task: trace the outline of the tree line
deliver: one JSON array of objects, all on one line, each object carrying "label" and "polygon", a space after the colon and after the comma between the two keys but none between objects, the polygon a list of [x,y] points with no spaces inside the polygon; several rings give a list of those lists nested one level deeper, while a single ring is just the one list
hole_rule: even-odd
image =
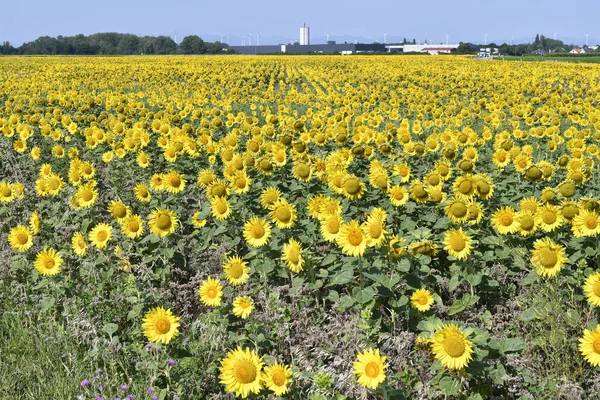
[{"label": "tree line", "polygon": [[232,52],[227,44],[219,42],[207,42],[195,35],[186,36],[179,45],[171,38],[167,36],[141,36],[111,32],[98,33],[87,36],[81,34],[73,36],[60,36],[56,37],[42,36],[31,42],[25,43],[18,47],[14,47],[6,40],[0,47],[0,54],[29,55],[129,55],[152,54],[160,55],[173,54],[215,54]]},{"label": "tree line", "polygon": [[[520,56],[537,52],[551,53],[554,54],[567,53],[577,46],[572,44],[566,44],[560,40],[545,37],[544,35],[537,34],[534,41],[532,43],[510,44],[504,43],[499,45],[495,43],[491,43],[486,45],[479,45],[461,42],[456,50],[456,54],[473,54],[478,52],[479,48],[497,48],[499,53],[503,55]],[[595,51],[600,53],[600,48]]]}]

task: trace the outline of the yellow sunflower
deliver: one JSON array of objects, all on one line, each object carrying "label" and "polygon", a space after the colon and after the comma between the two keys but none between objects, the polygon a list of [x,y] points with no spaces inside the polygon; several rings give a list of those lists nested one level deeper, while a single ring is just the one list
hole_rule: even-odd
[{"label": "yellow sunflower", "polygon": [[600,366],[600,324],[598,324],[596,328],[592,330],[585,329],[583,337],[579,339],[579,350],[584,357],[586,361],[595,367]]},{"label": "yellow sunflower", "polygon": [[198,291],[199,296],[202,303],[208,306],[215,307],[220,306],[223,292],[222,291],[222,287],[219,281],[209,277],[204,281],[203,281]]},{"label": "yellow sunflower", "polygon": [[220,383],[226,385],[226,391],[245,398],[251,393],[258,394],[262,388],[262,372],[263,364],[262,359],[255,351],[248,348],[243,349],[239,347],[237,349],[228,353],[226,358],[221,361],[220,376]]},{"label": "yellow sunflower", "polygon": [[143,220],[139,215],[130,215],[121,220],[121,228],[123,233],[128,237],[132,239],[135,239],[143,235],[144,231]]},{"label": "yellow sunflower", "polygon": [[232,210],[226,197],[214,197],[210,199],[211,205],[211,212],[214,217],[218,220],[224,220],[228,218],[231,214]]},{"label": "yellow sunflower", "polygon": [[324,239],[328,242],[336,242],[342,225],[342,220],[340,216],[336,214],[337,215],[331,215],[325,219],[321,219],[320,224],[320,231]]},{"label": "yellow sunflower", "polygon": [[265,208],[270,209],[273,204],[278,201],[281,197],[281,192],[275,187],[271,186],[266,188],[261,192],[260,199],[260,204]]},{"label": "yellow sunflower", "polygon": [[85,256],[85,255],[87,251],[87,245],[85,241],[84,235],[80,232],[76,232],[72,237],[71,242],[72,248],[75,253],[79,256],[81,257]]},{"label": "yellow sunflower", "polygon": [[302,256],[302,249],[299,242],[292,238],[284,245],[282,251],[282,259],[292,271],[297,273],[303,271],[303,266],[304,260]]},{"label": "yellow sunflower", "polygon": [[496,211],[492,217],[492,223],[494,228],[498,233],[503,234],[515,233],[519,229],[519,225],[515,211],[512,207],[506,206]]},{"label": "yellow sunflower", "polygon": [[99,223],[92,229],[88,236],[88,240],[89,240],[91,244],[99,249],[104,249],[107,245],[108,241],[112,238],[112,227],[105,223]]},{"label": "yellow sunflower", "polygon": [[161,237],[164,237],[175,232],[178,223],[178,219],[175,213],[169,210],[163,209],[155,209],[149,216],[148,224],[151,232]]},{"label": "yellow sunflower", "polygon": [[152,196],[147,186],[143,183],[138,183],[134,188],[134,193],[138,201],[145,203],[149,202],[152,198]]},{"label": "yellow sunflower", "polygon": [[194,226],[198,228],[201,228],[205,226],[207,222],[207,220],[203,218],[201,218],[202,214],[200,211],[196,211],[191,218],[191,221]]},{"label": "yellow sunflower", "polygon": [[232,302],[233,308],[233,314],[238,317],[244,319],[248,318],[254,308],[254,304],[251,298],[246,296],[239,296]]},{"label": "yellow sunflower", "polygon": [[77,190],[74,196],[80,208],[88,208],[95,204],[98,199],[98,192],[94,186],[92,182],[89,182],[84,185],[80,186]]},{"label": "yellow sunflower", "polygon": [[31,216],[29,222],[29,227],[32,234],[35,235],[39,233],[40,223],[40,219],[39,215],[37,211],[34,211]]},{"label": "yellow sunflower", "polygon": [[384,225],[385,215],[383,218],[373,215],[371,215],[362,225],[363,232],[367,239],[367,245],[370,247],[380,248],[383,244],[388,233],[385,229],[385,223]]},{"label": "yellow sunflower", "polygon": [[338,246],[340,246],[343,253],[347,255],[356,257],[363,255],[367,246],[367,239],[358,222],[353,220],[348,223],[341,226],[336,239]]},{"label": "yellow sunflower", "polygon": [[291,369],[286,365],[275,362],[272,366],[266,367],[264,368],[263,377],[262,379],[266,388],[274,392],[275,396],[282,396],[288,392],[288,387],[292,373]]},{"label": "yellow sunflower", "polygon": [[540,228],[546,232],[550,232],[558,228],[562,223],[563,219],[557,208],[549,204],[545,204],[544,206],[540,206],[535,214],[536,224],[540,226]]},{"label": "yellow sunflower", "polygon": [[285,199],[280,199],[274,203],[271,207],[270,215],[273,221],[279,229],[287,229],[292,227],[295,223],[297,219],[297,214],[296,209],[293,205],[288,203]]},{"label": "yellow sunflower", "polygon": [[454,229],[449,230],[445,233],[443,242],[445,246],[444,248],[448,253],[454,257],[459,260],[463,259],[467,257],[471,254],[471,244],[472,238],[463,231],[461,227],[458,230]]},{"label": "yellow sunflower", "polygon": [[180,317],[174,316],[170,310],[166,310],[161,307],[154,308],[144,316],[142,327],[145,335],[150,342],[160,342],[167,345],[172,339],[178,335],[178,329],[180,325],[179,321]]},{"label": "yellow sunflower", "polygon": [[582,209],[577,216],[573,218],[572,225],[572,229],[575,237],[587,237],[596,236],[600,234],[600,218],[597,212],[584,209]]},{"label": "yellow sunflower", "polygon": [[186,184],[185,176],[173,170],[164,175],[164,179],[163,184],[164,189],[170,193],[179,193],[183,191]]},{"label": "yellow sunflower", "polygon": [[244,237],[249,245],[253,247],[260,247],[264,245],[268,242],[271,235],[271,228],[269,223],[264,220],[257,217],[254,217],[245,223],[243,233]]},{"label": "yellow sunflower", "polygon": [[120,201],[111,201],[108,206],[108,211],[119,223],[125,218],[130,215],[130,209],[123,202],[119,200]]},{"label": "yellow sunflower", "polygon": [[583,289],[589,303],[595,306],[600,307],[600,273],[597,272],[590,275],[586,280]]},{"label": "yellow sunflower", "polygon": [[360,385],[367,388],[376,389],[378,385],[386,380],[385,370],[387,367],[385,356],[380,356],[379,349],[374,350],[370,348],[357,355],[357,360],[353,362],[353,373],[358,376],[357,381]]},{"label": "yellow sunflower", "polygon": [[244,283],[248,281],[250,268],[249,268],[247,263],[241,258],[237,256],[228,257],[223,265],[224,274],[228,282],[235,286],[236,286]]},{"label": "yellow sunflower", "polygon": [[417,289],[411,296],[411,305],[419,311],[424,312],[430,310],[431,306],[434,302],[434,299],[432,295],[428,290],[424,289]]},{"label": "yellow sunflower", "polygon": [[26,227],[22,225],[19,225],[11,229],[8,236],[8,241],[11,247],[16,250],[20,252],[24,252],[31,248],[33,244],[33,235],[31,231]]},{"label": "yellow sunflower", "polygon": [[55,250],[45,248],[36,255],[36,259],[33,265],[40,275],[51,277],[59,273],[63,260],[61,256]]},{"label": "yellow sunflower", "polygon": [[552,277],[558,274],[563,266],[569,261],[567,257],[565,257],[565,250],[561,245],[556,244],[546,237],[546,238],[536,240],[534,243],[534,249],[532,253],[531,261],[540,276],[545,277]]},{"label": "yellow sunflower", "polygon": [[0,202],[2,202],[6,203],[10,202],[14,199],[14,195],[12,187],[12,185],[8,183],[4,182],[0,182]]},{"label": "yellow sunflower", "polygon": [[448,200],[445,208],[445,212],[448,217],[452,222],[457,223],[462,223],[466,222],[469,218],[469,212],[468,205],[469,203],[465,200],[458,198],[453,198]]},{"label": "yellow sunflower", "polygon": [[463,332],[456,324],[445,324],[431,337],[432,349],[435,359],[440,360],[443,366],[455,370],[461,369],[466,367],[472,359],[473,351],[471,341],[467,340],[468,335]]},{"label": "yellow sunflower", "polygon": [[405,205],[409,198],[408,192],[405,186],[400,186],[396,185],[389,188],[388,191],[388,196],[391,202],[395,207],[399,207]]},{"label": "yellow sunflower", "polygon": [[350,200],[359,199],[362,197],[366,188],[365,184],[357,177],[354,175],[346,175],[342,180],[342,194]]}]

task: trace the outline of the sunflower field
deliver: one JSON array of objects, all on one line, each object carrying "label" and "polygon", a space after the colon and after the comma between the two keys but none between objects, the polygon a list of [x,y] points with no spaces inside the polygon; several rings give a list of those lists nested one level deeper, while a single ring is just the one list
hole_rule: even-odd
[{"label": "sunflower field", "polygon": [[3,57],[0,66],[0,398],[45,399],[193,399],[276,398],[303,399],[518,399],[595,398],[600,388],[600,168],[600,65],[482,61],[458,57],[312,56],[209,56],[205,57]]}]

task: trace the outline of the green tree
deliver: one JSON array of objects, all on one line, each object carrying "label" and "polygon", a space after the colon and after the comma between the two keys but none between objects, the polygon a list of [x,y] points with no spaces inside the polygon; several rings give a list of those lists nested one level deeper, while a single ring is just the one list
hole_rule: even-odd
[{"label": "green tree", "polygon": [[179,46],[180,52],[184,54],[202,54],[208,51],[203,40],[199,37],[195,35],[185,36]]}]

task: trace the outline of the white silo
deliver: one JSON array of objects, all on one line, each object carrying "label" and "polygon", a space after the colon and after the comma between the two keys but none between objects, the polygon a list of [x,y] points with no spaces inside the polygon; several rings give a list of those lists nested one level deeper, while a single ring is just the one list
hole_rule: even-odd
[{"label": "white silo", "polygon": [[303,27],[300,27],[300,39],[299,44],[302,45],[309,45],[310,43],[310,28],[305,25],[304,23]]}]

